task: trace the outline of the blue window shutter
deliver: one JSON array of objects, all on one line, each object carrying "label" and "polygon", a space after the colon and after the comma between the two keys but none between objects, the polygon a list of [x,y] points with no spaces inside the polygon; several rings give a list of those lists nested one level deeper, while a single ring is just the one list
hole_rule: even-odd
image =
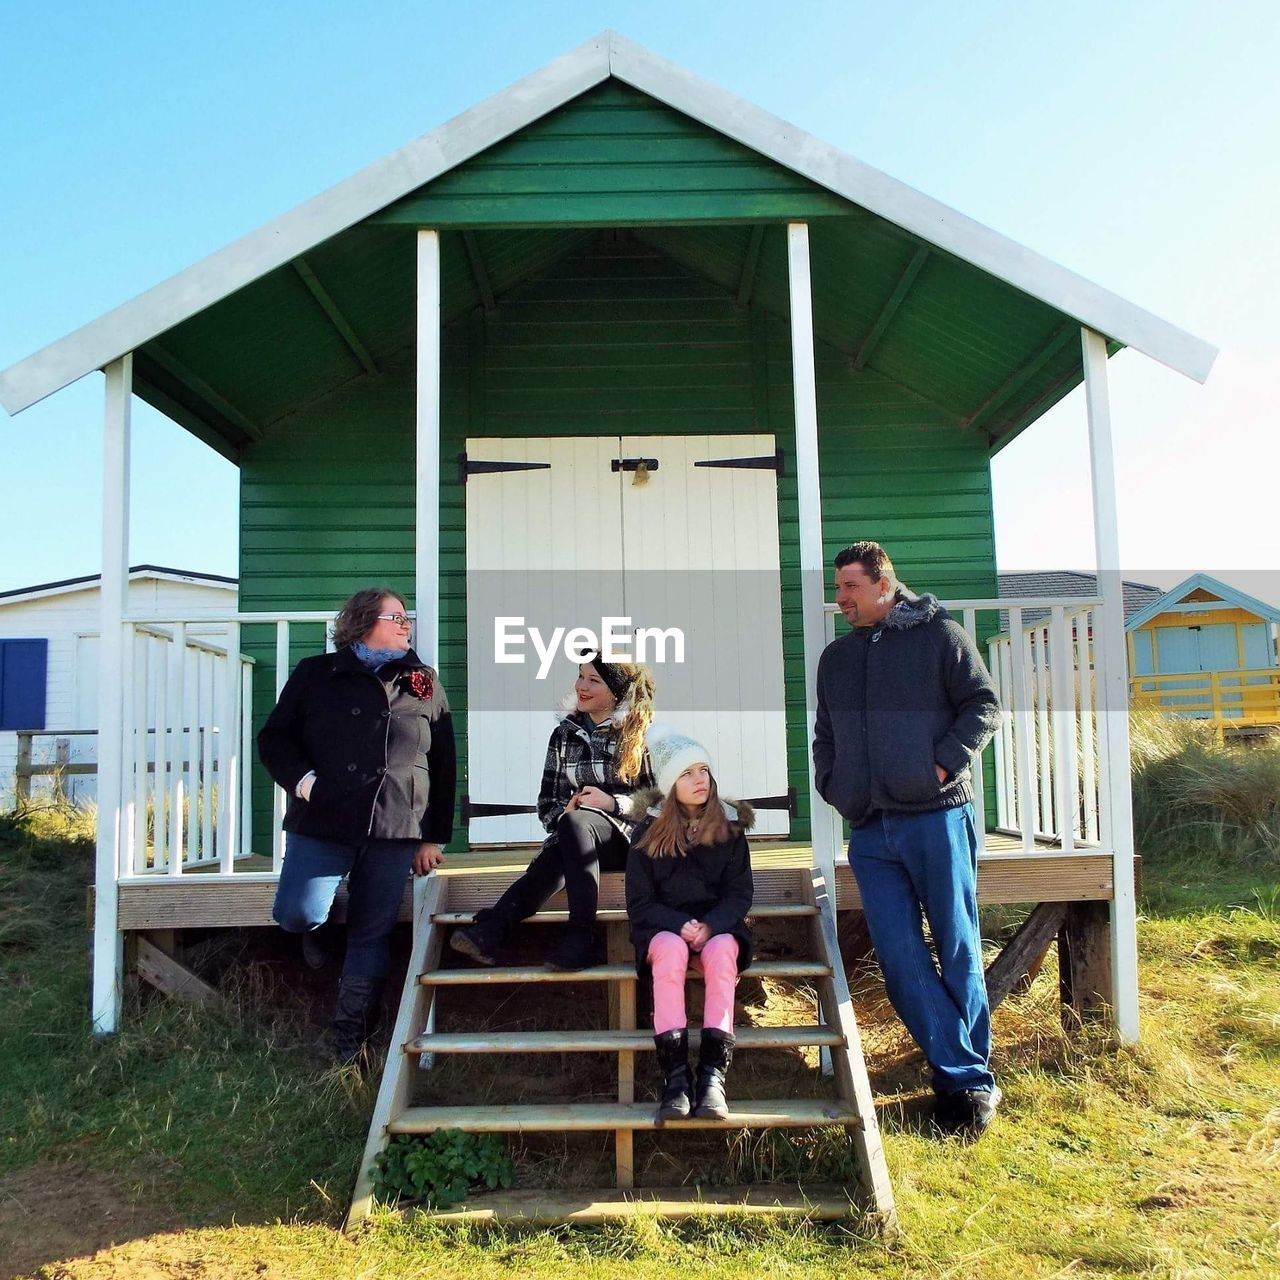
[{"label": "blue window shutter", "polygon": [[48,639],[7,639],[0,642],[0,729],[9,730],[45,729],[48,650]]}]

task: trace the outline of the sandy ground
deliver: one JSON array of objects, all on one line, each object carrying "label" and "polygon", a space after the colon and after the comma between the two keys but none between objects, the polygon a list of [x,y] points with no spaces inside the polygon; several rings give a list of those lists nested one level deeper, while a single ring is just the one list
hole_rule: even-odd
[{"label": "sandy ground", "polygon": [[[129,1276],[137,1280],[157,1276],[220,1274],[191,1266],[193,1260],[182,1245],[182,1236],[165,1234],[180,1225],[164,1208],[161,1197],[148,1195],[146,1184],[117,1185],[100,1173],[77,1169],[75,1165],[42,1163],[0,1180],[0,1274],[6,1278],[33,1275],[45,1280],[61,1280],[65,1277]],[[142,1240],[153,1241],[158,1253],[154,1265],[138,1257],[126,1262],[117,1246]],[[131,1245],[126,1252],[137,1255]]]}]

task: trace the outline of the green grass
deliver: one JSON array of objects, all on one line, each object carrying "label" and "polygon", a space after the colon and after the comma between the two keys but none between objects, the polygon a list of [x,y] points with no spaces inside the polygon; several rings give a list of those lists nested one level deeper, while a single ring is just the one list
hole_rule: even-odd
[{"label": "green grass", "polygon": [[[908,1277],[1006,1280],[1021,1276],[1272,1277],[1280,1273],[1280,931],[1272,847],[1258,830],[1196,856],[1193,843],[1144,846],[1146,897],[1140,927],[1143,1041],[1122,1050],[1095,1033],[1067,1038],[1060,1029],[1052,962],[1026,995],[1012,998],[996,1013],[996,1069],[1008,1097],[994,1130],[976,1147],[935,1141],[923,1132],[913,1100],[923,1082],[916,1060],[870,983],[858,993],[902,1227],[890,1242],[846,1226],[641,1222],[595,1229],[447,1228],[383,1213],[354,1240],[337,1233],[372,1103],[371,1088],[342,1073],[318,1075],[304,1056],[307,1020],[279,979],[250,965],[234,969],[225,1008],[195,1012],[161,999],[131,994],[122,1033],[100,1044],[88,1035],[84,887],[90,877],[90,844],[66,815],[35,813],[20,821],[0,819],[0,1223],[9,1190],[36,1176],[107,1186],[122,1204],[158,1206],[121,1232],[107,1272],[55,1236],[39,1259],[47,1275],[368,1276],[631,1275]],[[787,1172],[787,1152],[726,1143],[725,1165]]]}]

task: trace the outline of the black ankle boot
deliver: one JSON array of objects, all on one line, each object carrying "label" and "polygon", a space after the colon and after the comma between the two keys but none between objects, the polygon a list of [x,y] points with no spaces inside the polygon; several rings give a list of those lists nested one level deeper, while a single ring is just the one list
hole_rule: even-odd
[{"label": "black ankle boot", "polygon": [[728,1105],[725,1093],[726,1074],[732,1062],[735,1039],[732,1034],[713,1029],[704,1028],[701,1033],[701,1043],[697,1074],[696,1102],[693,1114],[697,1117],[724,1120],[728,1115]]},{"label": "black ankle boot", "polygon": [[340,979],[338,997],[330,1029],[323,1042],[322,1051],[326,1059],[333,1065],[350,1065],[359,1062],[365,1054],[366,1045],[377,1025],[383,987],[383,978],[352,977]]},{"label": "black ankle boot", "polygon": [[509,923],[503,916],[483,911],[478,913],[475,921],[472,925],[455,929],[450,938],[450,946],[452,950],[467,957],[477,963],[488,966],[496,965],[498,952],[504,942],[509,931]]},{"label": "black ankle boot", "polygon": [[663,1093],[658,1113],[658,1121],[687,1118],[691,1109],[691,1085],[688,1058],[688,1033],[686,1028],[659,1033],[654,1037],[658,1063],[664,1077]]},{"label": "black ankle boot", "polygon": [[563,971],[577,971],[598,964],[599,952],[594,926],[570,925],[546,962],[548,968]]}]

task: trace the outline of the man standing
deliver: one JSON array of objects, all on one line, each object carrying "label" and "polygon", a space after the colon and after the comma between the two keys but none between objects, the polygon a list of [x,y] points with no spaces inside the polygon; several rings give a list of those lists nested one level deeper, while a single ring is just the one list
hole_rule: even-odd
[{"label": "man standing", "polygon": [[[818,700],[813,753],[817,791],[851,823],[849,858],[891,1002],[932,1067],[936,1124],[943,1132],[977,1138],[990,1123],[1001,1096],[989,1067],[991,1034],[977,914],[976,879],[978,847],[970,764],[998,727],[1001,715],[994,687],[966,631],[950,619],[932,595],[917,596],[898,583],[890,559],[878,543],[863,540],[843,549],[835,558],[836,603],[853,629],[824,649],[818,668]],[[923,935],[922,912],[930,927],[936,959]]]}]

